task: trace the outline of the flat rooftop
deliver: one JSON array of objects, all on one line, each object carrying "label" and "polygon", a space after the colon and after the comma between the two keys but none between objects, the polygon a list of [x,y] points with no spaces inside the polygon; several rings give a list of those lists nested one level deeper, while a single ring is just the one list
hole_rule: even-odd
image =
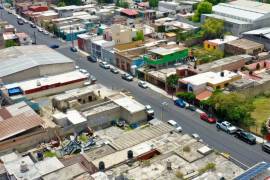
[{"label": "flat rooftop", "polygon": [[218,84],[229,80],[234,77],[238,76],[238,74],[230,71],[225,70],[223,71],[224,75],[223,77],[222,77],[220,72],[207,72],[195,75],[185,78],[179,80],[179,81],[192,84],[195,85],[199,85],[207,83],[216,84]]},{"label": "flat rooftop", "polygon": [[62,84],[78,80],[86,80],[87,78],[88,77],[84,74],[78,71],[71,71],[73,72],[69,72],[57,75],[39,78],[26,81],[23,81],[5,85],[5,88],[9,89],[19,87],[25,92],[26,91],[39,88],[56,84]]},{"label": "flat rooftop", "polygon": [[257,48],[262,46],[264,45],[247,39],[242,38],[244,39],[240,39],[228,42],[226,44],[230,45],[244,49],[245,49]]},{"label": "flat rooftop", "polygon": [[151,53],[157,54],[163,56],[171,54],[182,50],[186,48],[181,48],[177,46],[171,48],[159,47],[149,50],[150,54]]},{"label": "flat rooftop", "polygon": [[208,42],[220,45],[221,44],[222,44],[235,40],[239,39],[239,37],[230,35],[225,35],[223,39],[219,39],[207,40]]}]

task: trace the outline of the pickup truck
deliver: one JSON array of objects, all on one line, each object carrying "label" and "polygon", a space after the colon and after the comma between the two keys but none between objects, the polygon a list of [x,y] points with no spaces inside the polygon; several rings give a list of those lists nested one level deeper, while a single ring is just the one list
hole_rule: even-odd
[{"label": "pickup truck", "polygon": [[237,130],[237,128],[235,126],[231,125],[232,124],[226,121],[222,121],[224,122],[217,122],[216,125],[217,128],[226,132],[230,134],[232,134],[236,132]]}]

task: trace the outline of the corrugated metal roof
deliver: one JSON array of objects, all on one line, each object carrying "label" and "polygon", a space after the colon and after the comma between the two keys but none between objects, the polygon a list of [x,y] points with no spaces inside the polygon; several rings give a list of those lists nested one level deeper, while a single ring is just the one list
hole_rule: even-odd
[{"label": "corrugated metal roof", "polygon": [[34,67],[44,65],[54,64],[65,63],[74,63],[71,59],[44,45],[37,45],[33,46],[16,46],[0,50],[0,55],[1,53],[0,60],[1,65],[0,68],[0,77],[2,77],[18,72]]}]

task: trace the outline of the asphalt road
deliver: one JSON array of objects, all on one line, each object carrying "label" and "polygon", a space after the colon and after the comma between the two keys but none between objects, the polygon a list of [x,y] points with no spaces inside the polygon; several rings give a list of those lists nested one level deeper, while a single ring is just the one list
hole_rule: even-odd
[{"label": "asphalt road", "polygon": [[50,38],[50,36],[40,33],[35,29],[31,28],[28,24],[22,25],[18,25],[16,21],[16,16],[9,14],[3,10],[0,17],[16,27],[19,32],[25,32],[33,37],[35,31],[37,40],[37,44],[44,44],[48,45],[55,44],[59,44],[60,48],[57,51],[73,59],[78,66],[87,70],[92,74],[98,78],[98,82],[110,88],[117,89],[125,89],[131,92],[135,99],[144,104],[149,104],[154,108],[156,117],[161,119],[162,105],[161,107],[162,102],[168,102],[168,106],[163,110],[163,120],[166,121],[172,119],[178,122],[178,124],[182,126],[183,132],[191,134],[194,133],[198,133],[205,143],[214,148],[222,152],[228,153],[235,159],[242,163],[242,167],[247,168],[261,161],[270,162],[270,155],[261,150],[261,145],[249,145],[235,138],[234,137],[216,129],[215,125],[206,123],[206,122],[200,120],[198,113],[179,108],[173,104],[172,100],[150,89],[143,89],[139,87],[136,82],[128,82],[121,79],[120,74],[116,75],[107,70],[100,68],[97,63],[92,63],[87,61],[86,58],[70,51],[69,48],[70,43],[64,43],[56,39]]}]

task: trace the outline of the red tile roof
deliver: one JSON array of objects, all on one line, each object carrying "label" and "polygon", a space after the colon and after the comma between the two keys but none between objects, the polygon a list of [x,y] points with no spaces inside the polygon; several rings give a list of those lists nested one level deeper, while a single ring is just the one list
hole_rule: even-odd
[{"label": "red tile roof", "polygon": [[121,12],[127,15],[132,16],[138,15],[138,12],[136,10],[130,9],[123,9]]},{"label": "red tile roof", "polygon": [[205,100],[209,98],[212,94],[212,92],[207,90],[202,92],[196,96],[196,99],[202,101],[200,100]]}]

